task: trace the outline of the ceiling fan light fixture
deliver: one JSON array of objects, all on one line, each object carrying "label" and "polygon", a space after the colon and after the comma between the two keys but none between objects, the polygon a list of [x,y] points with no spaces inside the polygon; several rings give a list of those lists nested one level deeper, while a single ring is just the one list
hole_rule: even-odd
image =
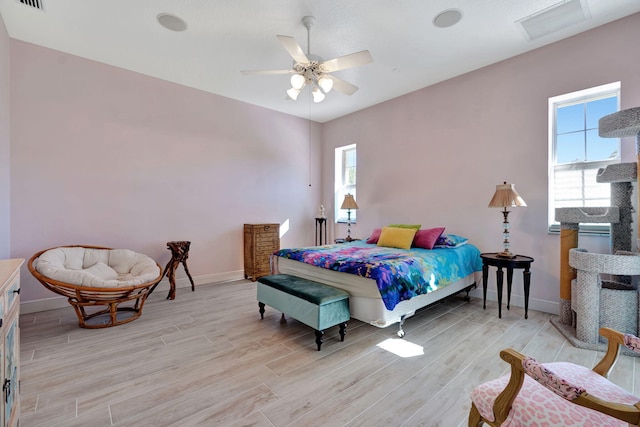
[{"label": "ceiling fan light fixture", "polygon": [[303,88],[306,82],[306,79],[303,75],[299,74],[293,74],[290,79],[291,84],[293,88],[298,90],[298,91]]},{"label": "ceiling fan light fixture", "polygon": [[315,18],[307,16],[301,20],[307,30],[307,50],[306,54],[294,37],[281,35],[276,36],[293,61],[293,65],[290,69],[278,70],[241,70],[242,75],[289,75],[292,87],[286,91],[288,96],[286,99],[296,100],[303,88],[307,87],[315,103],[323,102],[326,94],[334,89],[338,92],[348,95],[352,95],[357,91],[358,87],[331,74],[335,72],[371,63],[373,59],[367,49],[361,51],[327,60],[310,53],[310,28],[315,24]]},{"label": "ceiling fan light fixture", "polygon": [[300,89],[297,89],[292,87],[286,91],[287,95],[293,100],[295,101],[300,93]]},{"label": "ceiling fan light fixture", "polygon": [[318,84],[320,87],[324,92],[324,93],[328,93],[332,90],[333,86],[333,81],[330,77],[324,76],[323,76],[318,79]]},{"label": "ceiling fan light fixture", "polygon": [[323,101],[325,97],[325,94],[321,91],[319,87],[315,87],[312,91],[312,94],[314,103],[319,103]]}]

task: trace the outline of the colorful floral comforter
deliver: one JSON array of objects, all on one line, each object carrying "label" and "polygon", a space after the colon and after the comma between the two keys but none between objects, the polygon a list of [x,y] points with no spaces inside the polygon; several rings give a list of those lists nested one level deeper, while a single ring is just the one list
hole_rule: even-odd
[{"label": "colorful floral comforter", "polygon": [[391,311],[401,301],[442,288],[465,277],[474,272],[483,270],[479,250],[474,245],[466,244],[456,248],[435,248],[431,250],[415,248],[409,250],[381,247],[361,241],[342,244],[278,250],[274,255],[302,262],[323,268],[357,275],[375,280],[386,308]]}]

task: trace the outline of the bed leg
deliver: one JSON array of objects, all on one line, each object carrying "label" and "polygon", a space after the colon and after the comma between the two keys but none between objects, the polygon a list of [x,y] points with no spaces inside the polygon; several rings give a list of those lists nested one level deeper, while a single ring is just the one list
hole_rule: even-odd
[{"label": "bed leg", "polygon": [[403,325],[405,321],[406,317],[406,315],[402,315],[399,322],[399,328],[397,332],[397,336],[401,338],[403,338],[405,334],[404,330],[403,329]]},{"label": "bed leg", "polygon": [[476,287],[476,285],[474,282],[473,284],[465,288],[464,291],[466,292],[466,296],[462,297],[465,302],[470,302],[469,292],[473,289],[477,288]]}]

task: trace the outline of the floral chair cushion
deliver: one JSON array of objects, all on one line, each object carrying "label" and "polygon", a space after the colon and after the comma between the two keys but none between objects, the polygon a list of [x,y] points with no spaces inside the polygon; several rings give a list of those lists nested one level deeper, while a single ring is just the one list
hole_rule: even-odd
[{"label": "floral chair cushion", "polygon": [[[502,427],[523,427],[564,425],[569,426],[594,426],[602,427],[615,426],[628,427],[627,423],[593,410],[571,403],[548,389],[525,374],[523,386],[513,402],[512,409]],[[578,384],[590,394],[599,398],[625,404],[636,404],[639,399],[586,367],[565,362],[543,364],[544,368],[558,377],[569,378],[573,384]],[[474,389],[471,394],[471,398],[480,413],[485,419],[493,421],[493,404],[499,393],[503,391],[509,379],[509,374],[495,380],[484,383]]]}]

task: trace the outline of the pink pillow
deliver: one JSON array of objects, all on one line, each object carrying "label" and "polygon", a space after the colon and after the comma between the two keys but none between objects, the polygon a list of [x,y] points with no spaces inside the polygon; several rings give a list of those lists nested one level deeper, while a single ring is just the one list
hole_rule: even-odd
[{"label": "pink pillow", "polygon": [[380,228],[376,228],[371,235],[367,240],[366,243],[371,244],[377,244],[381,234],[382,229]]},{"label": "pink pillow", "polygon": [[435,243],[444,231],[445,229],[443,226],[438,228],[425,229],[418,230],[414,238],[412,246],[414,247],[428,249],[433,249]]}]

